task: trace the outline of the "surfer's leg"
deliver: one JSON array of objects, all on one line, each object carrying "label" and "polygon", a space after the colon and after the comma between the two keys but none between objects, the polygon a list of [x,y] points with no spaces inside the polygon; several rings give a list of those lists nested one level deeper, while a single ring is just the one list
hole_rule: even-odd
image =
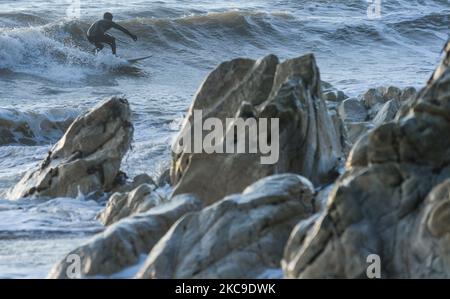
[{"label": "surfer's leg", "polygon": [[96,49],[95,50],[94,49],[95,53],[101,52],[99,51],[103,50],[104,47],[102,43],[98,42],[96,42],[95,45]]},{"label": "surfer's leg", "polygon": [[111,46],[112,52],[115,56],[116,54],[116,42],[114,37],[107,34],[104,37],[105,43],[106,43]]}]

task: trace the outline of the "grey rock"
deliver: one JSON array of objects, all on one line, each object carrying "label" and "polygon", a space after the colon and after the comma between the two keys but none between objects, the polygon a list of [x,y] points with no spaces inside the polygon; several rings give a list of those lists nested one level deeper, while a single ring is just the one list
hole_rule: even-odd
[{"label": "grey rock", "polygon": [[[200,210],[201,206],[200,200],[191,195],[183,195],[172,199],[171,201],[156,207],[143,214],[139,214],[121,221],[110,227],[104,232],[96,236],[84,245],[74,250],[53,267],[47,278],[53,279],[82,278],[108,277],[133,265],[139,262],[142,256],[147,254],[159,240],[179,218],[187,213]],[[72,272],[70,267],[73,263],[71,257],[76,256],[80,259],[81,265],[81,273],[76,274]],[[76,277],[70,277],[73,273]]]},{"label": "grey rock", "polygon": [[9,196],[12,199],[31,197],[76,197],[79,193],[88,194],[99,191],[108,192],[113,189],[119,172],[122,159],[130,147],[133,135],[133,126],[130,122],[131,112],[127,100],[120,98],[113,98],[99,104],[95,107],[77,118],[57,144],[52,148],[47,157],[38,168],[27,173],[15,187],[10,191]]},{"label": "grey rock", "polygon": [[155,190],[155,185],[143,184],[130,192],[126,193],[114,193],[110,198],[104,210],[98,215],[98,219],[105,225],[110,225],[124,218],[140,213],[145,212],[165,201]]},{"label": "grey rock", "polygon": [[378,89],[372,88],[373,89],[369,89],[363,96],[363,101],[367,109],[368,108],[369,109],[373,107],[374,105],[379,104],[384,104],[385,101],[382,93]]},{"label": "grey rock", "polygon": [[401,100],[393,99],[391,100],[390,100],[386,103],[383,106],[379,111],[373,120],[373,125],[378,126],[384,123],[394,120],[396,115],[399,110],[401,104],[400,101]]},{"label": "grey rock", "polygon": [[145,265],[137,274],[137,278],[206,278],[210,279],[219,278],[252,278],[261,277],[270,269],[279,269],[285,243],[293,227],[299,220],[309,218],[314,210],[314,188],[308,180],[300,176],[291,174],[285,174],[265,178],[249,187],[240,195],[232,195],[199,212],[188,214],[175,224],[151,251]]},{"label": "grey rock", "polygon": [[358,140],[361,137],[367,133],[372,129],[374,128],[374,125],[370,122],[352,122],[351,123],[347,123],[345,124],[346,130],[347,141],[354,145]]},{"label": "grey rock", "polygon": [[400,97],[400,101],[404,102],[415,96],[417,94],[417,90],[413,87],[408,87],[403,90],[401,95]]},{"label": "grey rock", "polygon": [[364,122],[367,120],[368,114],[367,110],[363,103],[359,100],[355,98],[351,98],[345,100],[340,104],[338,109],[339,115],[344,122]]},{"label": "grey rock", "polygon": [[[174,195],[185,193],[193,193],[200,197],[207,204],[211,204],[230,194],[243,192],[244,188],[264,177],[280,173],[298,173],[318,184],[335,179],[335,170],[343,156],[340,139],[321,96],[320,75],[313,55],[307,55],[280,63],[272,54],[258,61],[238,59],[223,63],[209,75],[200,88],[183,126],[176,144],[180,144],[180,138],[192,134],[193,109],[203,110],[203,118],[213,117],[221,119],[232,118],[234,126],[240,118],[276,118],[280,119],[280,158],[276,164],[264,166],[261,162],[262,153],[250,154],[192,154],[185,151],[173,156],[171,178],[174,188]],[[229,128],[226,136],[231,136],[233,129]],[[224,140],[220,140],[219,145],[224,147]],[[259,128],[257,124],[250,126],[254,129]],[[266,130],[268,137],[272,134]]]},{"label": "grey rock", "polygon": [[283,269],[287,278],[367,278],[368,256],[376,254],[381,258],[381,277],[386,278],[450,278],[450,235],[449,230],[450,200],[450,140],[447,135],[450,130],[450,69],[445,58],[426,87],[410,100],[396,120],[378,127],[359,140],[352,151],[345,172],[337,182],[329,197],[326,209],[299,223],[292,233],[285,251]]}]

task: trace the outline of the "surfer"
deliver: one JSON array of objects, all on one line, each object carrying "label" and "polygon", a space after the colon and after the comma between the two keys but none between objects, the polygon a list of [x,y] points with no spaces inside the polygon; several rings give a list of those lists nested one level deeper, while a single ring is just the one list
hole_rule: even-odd
[{"label": "surfer", "polygon": [[105,33],[112,28],[119,30],[128,35],[135,41],[137,41],[137,36],[133,34],[125,28],[119,25],[113,21],[113,16],[110,12],[106,12],[103,17],[103,19],[96,22],[89,28],[87,33],[87,37],[90,43],[94,44],[96,48],[95,50],[96,52],[100,51],[104,48],[103,44],[107,44],[111,47],[113,55],[116,55],[116,41],[114,37]]}]

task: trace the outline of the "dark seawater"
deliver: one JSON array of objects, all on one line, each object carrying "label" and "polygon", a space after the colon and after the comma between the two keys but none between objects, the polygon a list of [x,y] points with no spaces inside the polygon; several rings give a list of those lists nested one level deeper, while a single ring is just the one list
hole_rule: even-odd
[{"label": "dark seawater", "polygon": [[[8,201],[7,190],[17,182],[23,173],[41,161],[50,147],[60,136],[60,130],[48,129],[50,124],[61,125],[105,97],[125,94],[133,107],[136,133],[133,149],[125,159],[123,169],[131,176],[145,172],[155,177],[169,165],[171,141],[201,81],[219,62],[238,57],[258,58],[273,52],[283,60],[314,51],[321,71],[322,78],[352,96],[381,85],[412,86],[421,87],[428,78],[439,60],[439,53],[449,33],[449,0],[382,1],[381,18],[369,19],[367,15],[368,1],[295,0],[273,1],[195,1],[182,0],[160,1],[81,1],[80,18],[68,18],[67,11],[72,1],[2,1],[0,5],[0,122],[28,128],[33,132],[34,145],[2,144],[0,135],[0,278],[16,278],[45,277],[53,263],[69,251],[103,228],[94,218],[103,205],[83,198],[69,199],[59,198],[44,202],[26,200],[15,202]],[[113,56],[106,50],[96,56],[92,54],[92,46],[85,40],[85,30],[106,10],[112,11],[117,21],[139,36],[137,44],[121,33],[110,31],[118,38],[119,58]],[[132,67],[127,66],[125,58],[141,57],[153,53],[152,58]]]}]

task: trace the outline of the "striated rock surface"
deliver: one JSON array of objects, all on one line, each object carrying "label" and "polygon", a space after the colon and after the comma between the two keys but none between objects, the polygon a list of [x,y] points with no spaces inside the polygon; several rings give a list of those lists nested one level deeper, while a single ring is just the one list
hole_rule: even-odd
[{"label": "striated rock surface", "polygon": [[450,278],[450,191],[450,138],[450,72],[447,49],[447,58],[439,67],[429,84],[410,100],[396,121],[382,125],[358,141],[350,155],[345,174],[339,179],[329,197],[327,207],[310,219],[300,222],[293,232],[286,248],[283,263],[286,278],[365,278],[368,267],[367,258],[371,255],[378,255],[381,260],[381,275],[385,278]]},{"label": "striated rock surface", "polygon": [[300,176],[291,174],[284,174],[269,177],[261,180],[249,187],[240,195],[232,195],[197,213],[192,213],[187,215],[174,225],[152,250],[144,266],[137,274],[137,278],[251,278],[262,277],[270,270],[275,270],[279,269],[285,243],[293,227],[299,220],[309,218],[315,210],[313,186],[308,180]]},{"label": "striated rock surface", "polygon": [[392,99],[385,103],[379,111],[373,120],[373,124],[376,126],[380,126],[384,123],[394,120],[395,117],[400,108],[401,104],[400,100],[396,99]]},{"label": "striated rock surface", "polygon": [[[214,117],[223,121],[227,118],[234,120],[226,130],[226,136],[235,136],[234,128],[242,119],[250,121],[249,128],[264,132],[266,139],[279,140],[279,157],[274,164],[262,164],[261,159],[264,155],[259,151],[253,154],[222,154],[218,153],[208,154],[193,154],[186,151],[174,155],[172,165],[171,178],[174,188],[174,194],[193,193],[197,195],[207,204],[211,204],[230,194],[242,192],[246,187],[262,178],[273,174],[286,173],[295,173],[303,175],[316,184],[326,183],[333,180],[342,155],[341,141],[321,94],[320,75],[313,55],[307,55],[280,63],[277,57],[271,55],[259,60],[238,59],[223,63],[209,75],[198,91],[175,146],[179,145],[183,136],[192,135],[194,110],[202,110],[204,119]],[[262,128],[258,123],[252,125],[251,120],[258,120],[262,118],[270,119],[279,118],[279,138],[266,128]],[[223,138],[217,141],[218,148],[225,148],[226,140]]]},{"label": "striated rock surface", "polygon": [[121,160],[130,147],[133,135],[133,127],[130,122],[131,112],[127,100],[120,98],[113,98],[99,104],[94,108],[78,117],[69,128],[65,134],[49,153],[47,157],[38,168],[27,173],[22,179],[10,192],[9,197],[15,199],[30,197],[75,197],[80,193],[87,194],[98,191],[109,191],[113,188],[120,169]]},{"label": "striated rock surface", "polygon": [[[174,198],[170,201],[154,208],[145,213],[136,215],[132,217],[119,222],[114,225],[109,227],[106,231],[96,236],[86,244],[74,250],[58,263],[51,271],[48,277],[54,279],[77,278],[86,278],[102,276],[109,276],[136,264],[140,261],[142,255],[146,255],[159,240],[180,217],[187,213],[200,210],[201,206],[200,200],[191,195],[183,195]],[[81,264],[81,272],[79,276],[71,277],[72,273],[70,266],[74,262],[69,258],[75,255],[79,257]]]}]

